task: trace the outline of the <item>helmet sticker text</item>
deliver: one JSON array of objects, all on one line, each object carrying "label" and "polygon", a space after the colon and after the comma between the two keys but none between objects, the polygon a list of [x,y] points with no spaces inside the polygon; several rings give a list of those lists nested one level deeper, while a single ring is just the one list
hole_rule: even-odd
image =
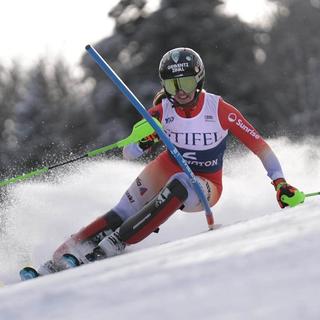
[{"label": "helmet sticker text", "polygon": [[169,70],[171,70],[172,73],[183,72],[186,70],[184,69],[189,67],[189,63],[185,63],[187,62],[183,63],[180,63],[172,65],[170,65],[166,68]]}]

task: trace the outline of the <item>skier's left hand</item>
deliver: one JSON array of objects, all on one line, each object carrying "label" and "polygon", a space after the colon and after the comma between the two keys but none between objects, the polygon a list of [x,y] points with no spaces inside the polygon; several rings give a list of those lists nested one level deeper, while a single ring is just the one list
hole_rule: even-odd
[{"label": "skier's left hand", "polygon": [[277,193],[277,200],[281,208],[284,208],[288,206],[293,207],[304,202],[305,198],[305,197],[304,193],[300,191],[296,188],[287,183],[285,179],[281,178],[274,180],[272,184],[273,184]]}]

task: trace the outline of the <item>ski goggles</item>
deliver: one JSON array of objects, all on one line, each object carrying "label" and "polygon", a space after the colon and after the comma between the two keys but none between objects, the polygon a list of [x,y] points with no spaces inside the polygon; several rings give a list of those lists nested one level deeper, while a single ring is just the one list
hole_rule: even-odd
[{"label": "ski goggles", "polygon": [[163,85],[165,89],[169,94],[173,96],[176,95],[177,91],[182,90],[187,94],[191,93],[196,90],[197,86],[197,82],[194,76],[186,76],[188,77],[184,77],[172,79],[167,79],[162,81]]}]

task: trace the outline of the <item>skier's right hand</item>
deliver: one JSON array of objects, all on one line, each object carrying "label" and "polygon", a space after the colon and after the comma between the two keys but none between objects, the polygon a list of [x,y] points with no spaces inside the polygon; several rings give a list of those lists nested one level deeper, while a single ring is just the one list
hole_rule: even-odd
[{"label": "skier's right hand", "polygon": [[154,133],[146,137],[141,140],[140,140],[138,144],[140,148],[144,151],[152,147],[155,143],[159,142],[159,137],[155,131]]},{"label": "skier's right hand", "polygon": [[277,200],[281,208],[284,208],[288,206],[293,207],[304,202],[305,197],[304,193],[300,191],[296,188],[287,183],[285,179],[281,178],[274,180],[272,184],[273,184],[277,193]]}]

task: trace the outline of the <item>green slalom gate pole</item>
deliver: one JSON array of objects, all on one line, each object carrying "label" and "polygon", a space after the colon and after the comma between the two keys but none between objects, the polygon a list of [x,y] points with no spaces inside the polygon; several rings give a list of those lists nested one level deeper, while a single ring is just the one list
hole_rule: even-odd
[{"label": "green slalom gate pole", "polygon": [[[98,155],[106,152],[116,148],[120,148],[130,144],[135,143],[148,136],[154,133],[154,130],[150,124],[144,119],[141,120],[134,125],[131,133],[128,137],[113,144],[91,151],[90,151],[83,155],[73,159],[54,165],[35,170],[34,171],[1,181],[0,182],[0,187],[4,186],[29,179],[47,172],[52,169],[69,164],[88,157],[94,157]],[[155,118],[154,119],[160,127],[161,126],[160,122]]]},{"label": "green slalom gate pole", "polygon": [[87,45],[86,49],[88,53],[91,57],[110,79],[126,97],[140,114],[144,118],[150,123],[156,132],[163,143],[164,143],[168,150],[175,159],[180,167],[186,174],[190,180],[192,184],[194,189],[198,196],[204,208],[209,229],[212,230],[214,226],[214,220],[212,212],[209,204],[206,198],[203,190],[200,184],[195,177],[192,171],[185,160],[167,136],[159,126],[154,122],[152,117],[137,98],[108,64],[100,55],[91,45]]}]

